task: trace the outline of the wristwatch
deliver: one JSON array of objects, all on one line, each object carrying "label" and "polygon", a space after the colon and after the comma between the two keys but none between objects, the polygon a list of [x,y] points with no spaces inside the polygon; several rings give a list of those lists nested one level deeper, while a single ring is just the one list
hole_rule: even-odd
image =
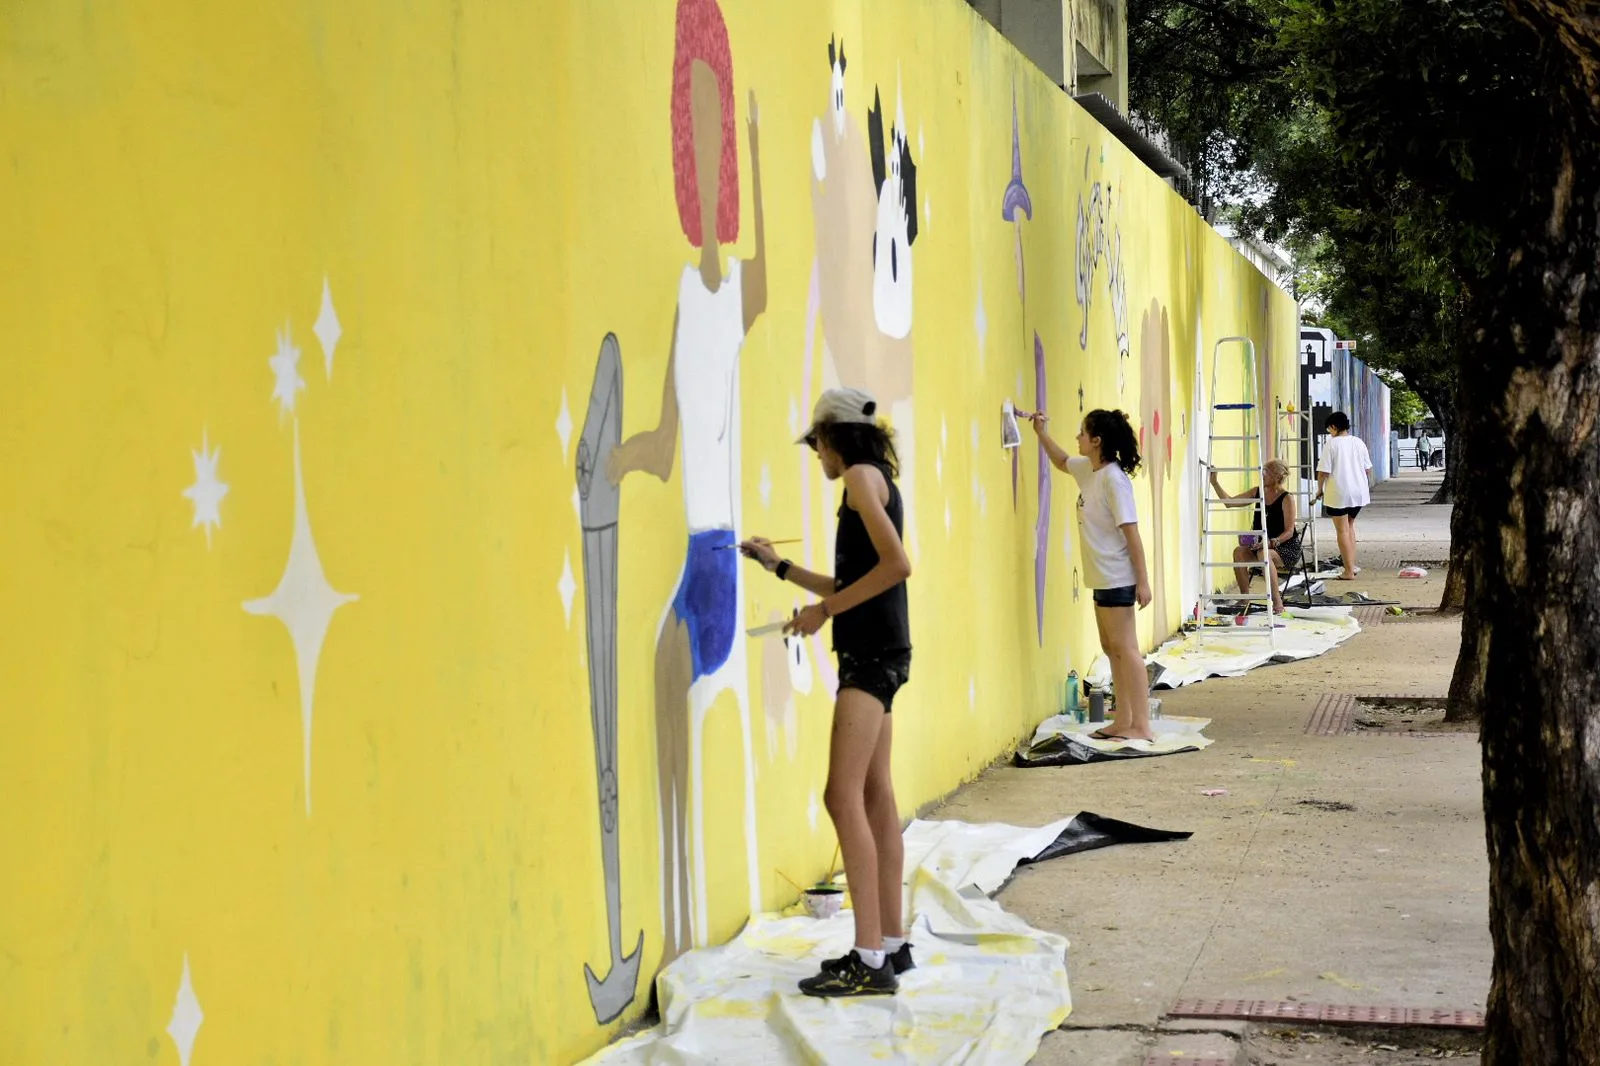
[{"label": "wristwatch", "polygon": [[787,575],[792,565],[789,560],[785,559],[779,561],[773,571],[776,577],[780,580],[787,580]]}]

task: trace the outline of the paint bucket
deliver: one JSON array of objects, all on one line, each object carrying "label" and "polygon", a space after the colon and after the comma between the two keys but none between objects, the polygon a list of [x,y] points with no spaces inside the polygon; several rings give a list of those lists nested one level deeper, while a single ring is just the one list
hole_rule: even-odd
[{"label": "paint bucket", "polygon": [[803,893],[803,901],[807,911],[813,919],[824,919],[836,916],[841,909],[843,898],[843,889],[833,886],[817,885]]}]

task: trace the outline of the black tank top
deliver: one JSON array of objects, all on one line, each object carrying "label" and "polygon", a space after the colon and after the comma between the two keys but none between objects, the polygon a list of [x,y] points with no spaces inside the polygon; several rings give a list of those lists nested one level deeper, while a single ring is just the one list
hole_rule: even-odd
[{"label": "black tank top", "polygon": [[[1285,532],[1285,526],[1283,509],[1284,501],[1288,494],[1286,490],[1279,494],[1276,500],[1270,501],[1266,504],[1267,520],[1267,533],[1269,538],[1277,538]],[[1260,513],[1254,513],[1252,520],[1252,529],[1260,530]],[[1261,491],[1258,487],[1255,494],[1259,495]]]},{"label": "black tank top", "polygon": [[[834,649],[839,652],[867,656],[909,651],[911,647],[906,583],[902,582],[838,616],[832,622]],[[860,515],[849,506],[847,491],[838,512],[835,557],[835,589],[842,589],[861,579],[878,563],[879,557]],[[901,495],[888,470],[880,467],[888,486],[889,496],[886,510],[898,537],[903,534],[903,504]]]}]

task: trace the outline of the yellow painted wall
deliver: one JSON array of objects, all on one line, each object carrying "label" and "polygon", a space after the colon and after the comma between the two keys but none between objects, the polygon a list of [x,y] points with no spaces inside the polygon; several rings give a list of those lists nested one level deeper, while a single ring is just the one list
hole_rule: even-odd
[{"label": "yellow painted wall", "polygon": [[[0,303],[6,376],[1,398],[0,845],[7,885],[0,911],[0,1063],[180,1062],[169,1028],[186,963],[203,1018],[189,1063],[567,1063],[605,1043],[582,970],[611,968],[575,465],[602,337],[620,345],[627,435],[656,426],[681,277],[697,257],[676,211],[670,114],[676,8],[672,0],[531,3],[175,4],[109,0],[91,5],[10,4],[0,16]],[[1033,335],[1041,342],[1055,426],[1069,438],[1079,404],[1125,407],[1171,463],[1160,487],[1135,479],[1146,529],[1161,492],[1167,613],[1143,612],[1140,633],[1153,645],[1189,606],[1181,569],[1197,538],[1182,519],[1197,353],[1208,385],[1213,341],[1238,332],[1256,339],[1274,398],[1296,395],[1295,308],[1112,139],[956,0],[771,5],[725,2],[738,144],[739,230],[721,258],[755,255],[749,121],[757,101],[769,299],[737,354],[737,532],[811,538],[793,552],[825,566],[837,492],[791,442],[818,390],[834,376],[819,320],[860,338],[877,328],[871,300],[807,302],[818,245],[812,198],[814,132],[828,145],[831,36],[845,41],[846,146],[864,141],[875,89],[889,123],[902,107],[919,200],[909,341],[866,347],[872,379],[913,381],[898,414],[916,520],[913,680],[897,704],[896,782],[906,812],[967,780],[1052,710],[1062,675],[1096,655],[1089,595],[1073,588],[1072,481],[1054,477],[1041,638],[1034,595],[1039,456],[1026,437],[1015,491],[997,427],[1002,400],[1036,403]],[[703,942],[736,933],[751,902],[778,907],[828,863],[835,843],[821,802],[830,708],[823,661],[810,694],[792,694],[774,644],[737,637],[746,668],[705,706],[699,777],[705,850]],[[686,556],[685,466],[679,453],[666,483],[639,472],[622,479],[617,586],[617,829],[622,950],[643,933],[643,969],[623,1020],[639,1015],[664,944],[663,853],[658,795],[656,639]],[[1101,259],[1080,304],[1078,214],[1097,181],[1110,193],[1104,228],[1122,247],[1117,298]],[[801,603],[794,588],[745,572],[739,629]],[[1015,114],[1032,220],[1003,220]],[[1159,435],[1140,405],[1150,359],[1168,360],[1171,392]],[[194,523],[200,502],[194,452],[216,458],[220,523]],[[848,215],[838,248],[870,248],[875,214]],[[325,284],[341,330],[330,359],[316,331]],[[312,544],[326,584],[306,582]],[[306,523],[296,539],[297,468]],[[1232,357],[1224,390],[1243,388]]]}]

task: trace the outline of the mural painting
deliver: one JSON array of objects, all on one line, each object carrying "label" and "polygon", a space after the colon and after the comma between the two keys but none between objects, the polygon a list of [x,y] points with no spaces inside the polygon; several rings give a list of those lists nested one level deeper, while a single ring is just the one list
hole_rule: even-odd
[{"label": "mural painting", "polygon": [[758,111],[751,92],[748,123],[753,192],[754,254],[748,261],[729,258],[725,273],[720,248],[737,239],[739,227],[738,151],[731,51],[723,15],[714,0],[679,0],[671,98],[672,156],[678,212],[683,234],[698,255],[680,273],[676,315],[657,425],[616,445],[607,464],[607,477],[619,484],[629,472],[645,471],[665,481],[670,477],[680,439],[689,542],[677,592],[665,611],[656,649],[655,698],[662,863],[663,965],[704,938],[707,921],[703,740],[705,717],[720,693],[731,690],[736,698],[743,739],[744,827],[750,909],[760,905],[754,777],[745,646],[739,635],[743,596],[735,546],[740,504],[739,354],[751,326],[766,307],[765,225],[761,197]]},{"label": "mural painting", "polygon": [[[1105,263],[1107,288],[1115,327],[1118,358],[1117,386],[1119,394],[1124,391],[1126,364],[1129,353],[1129,326],[1127,302],[1127,280],[1122,257],[1121,224],[1113,222],[1113,188],[1097,179],[1090,187],[1089,198],[1086,202],[1081,191],[1078,198],[1078,217],[1076,233],[1076,298],[1082,310],[1082,323],[1079,336],[1080,348],[1088,350],[1089,316],[1094,297],[1095,276],[1101,264]],[[1091,149],[1086,149],[1083,182],[1089,183]],[[1105,151],[1101,149],[1101,162],[1103,166]]]},{"label": "mural painting", "polygon": [[1173,617],[1167,570],[1167,547],[1171,539],[1167,531],[1169,518],[1167,506],[1173,461],[1173,428],[1171,424],[1171,352],[1168,314],[1158,301],[1152,300],[1141,321],[1140,371],[1141,375],[1139,428],[1140,449],[1151,485],[1152,507],[1148,531],[1152,608],[1158,627],[1170,624]]},{"label": "mural painting", "polygon": [[618,747],[617,602],[619,487],[603,473],[622,434],[623,386],[620,350],[615,334],[603,339],[577,455],[577,475],[583,543],[583,568],[587,631],[587,659],[610,959],[604,976],[598,976],[589,964],[583,965],[591,1006],[600,1025],[616,1019],[633,999],[642,958],[643,932],[642,928],[631,953],[623,954],[622,897],[620,874]]},{"label": "mural painting", "polygon": [[[1002,218],[1014,226],[1018,289],[1025,334],[1028,329],[1026,275],[1022,235],[1022,222],[1033,218],[1033,204],[1023,178],[1019,125],[1015,88],[1013,88],[1012,111],[1012,172],[1002,198]],[[1038,490],[1038,513],[1035,525],[1035,596],[1036,630],[1039,643],[1043,645],[1046,582],[1048,566],[1051,502],[1052,466],[1041,441],[1037,446]],[[1038,333],[1033,331],[1032,350],[1035,379],[1035,409],[1048,410],[1045,349]],[[1018,449],[1012,449],[1013,502],[1015,509],[1018,472]]]}]

